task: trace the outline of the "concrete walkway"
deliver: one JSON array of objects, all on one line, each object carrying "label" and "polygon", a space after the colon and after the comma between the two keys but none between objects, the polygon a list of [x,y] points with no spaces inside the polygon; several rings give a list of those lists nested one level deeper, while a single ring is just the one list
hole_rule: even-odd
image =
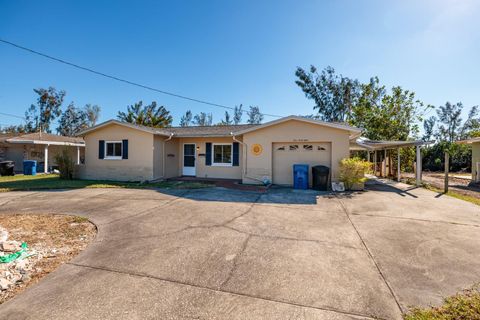
[{"label": "concrete walkway", "polygon": [[308,191],[294,191],[287,189],[271,189],[266,194],[216,188],[210,189],[169,191],[161,190],[97,189],[40,192],[18,192],[0,193],[0,213],[51,213],[74,214],[87,217],[98,226],[98,234],[94,242],[81,254],[14,299],[0,306],[0,319],[373,319],[397,319],[412,305],[440,304],[442,298],[480,281],[480,207],[425,190],[398,184],[389,185],[376,183],[369,186],[368,192],[336,196]]}]

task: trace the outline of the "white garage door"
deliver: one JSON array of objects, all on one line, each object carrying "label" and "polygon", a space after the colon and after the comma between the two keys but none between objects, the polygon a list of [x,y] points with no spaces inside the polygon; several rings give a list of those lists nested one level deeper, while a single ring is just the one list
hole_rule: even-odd
[{"label": "white garage door", "polygon": [[311,167],[317,165],[323,165],[331,168],[331,143],[317,143],[304,142],[300,143],[273,143],[273,183],[281,185],[293,185],[293,164],[309,164],[309,185],[311,186],[312,179],[311,176]]}]

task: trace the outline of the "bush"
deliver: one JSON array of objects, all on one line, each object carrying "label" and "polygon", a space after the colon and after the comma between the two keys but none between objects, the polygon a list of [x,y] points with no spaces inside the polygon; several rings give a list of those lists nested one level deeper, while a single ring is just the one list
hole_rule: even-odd
[{"label": "bush", "polygon": [[429,171],[444,171],[444,155],[445,151],[448,151],[450,155],[450,166],[449,171],[454,172],[465,171],[470,173],[471,165],[472,149],[471,145],[450,143],[441,141],[430,147],[423,149],[423,169]]},{"label": "bush", "polygon": [[75,163],[74,162],[67,148],[64,148],[61,153],[55,156],[55,162],[56,160],[58,167],[59,165],[60,177],[61,179],[72,180],[74,176]]},{"label": "bush", "polygon": [[355,185],[364,183],[366,181],[365,174],[370,171],[370,163],[362,159],[357,157],[351,158],[345,158],[340,161],[340,179],[344,184],[346,190],[351,190]]}]

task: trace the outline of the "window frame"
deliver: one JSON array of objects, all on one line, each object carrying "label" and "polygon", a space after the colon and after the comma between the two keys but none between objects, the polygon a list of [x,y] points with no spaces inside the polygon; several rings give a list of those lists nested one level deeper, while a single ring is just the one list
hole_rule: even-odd
[{"label": "window frame", "polygon": [[[105,141],[104,154],[104,159],[111,160],[122,160],[123,158],[123,141]],[[120,144],[120,156],[109,156],[107,155],[108,147],[107,145],[110,144],[115,144],[118,143]],[[115,149],[114,150],[115,152]]]},{"label": "window frame", "polygon": [[[218,166],[229,167],[233,166],[233,143],[212,143],[211,166]],[[231,150],[230,159],[230,163],[221,163],[215,162],[215,146],[219,146],[217,145],[224,146],[230,146]],[[223,147],[222,149],[222,156],[223,154]]]}]

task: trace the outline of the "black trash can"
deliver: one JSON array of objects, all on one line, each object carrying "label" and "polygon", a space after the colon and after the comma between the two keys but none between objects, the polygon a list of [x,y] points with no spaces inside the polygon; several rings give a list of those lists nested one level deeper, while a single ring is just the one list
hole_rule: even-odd
[{"label": "black trash can", "polygon": [[14,161],[4,161],[0,162],[0,176],[13,176],[14,174]]},{"label": "black trash can", "polygon": [[312,167],[312,188],[316,190],[325,191],[327,191],[328,187],[329,177],[329,171],[330,171],[328,167],[320,165],[317,165]]}]

